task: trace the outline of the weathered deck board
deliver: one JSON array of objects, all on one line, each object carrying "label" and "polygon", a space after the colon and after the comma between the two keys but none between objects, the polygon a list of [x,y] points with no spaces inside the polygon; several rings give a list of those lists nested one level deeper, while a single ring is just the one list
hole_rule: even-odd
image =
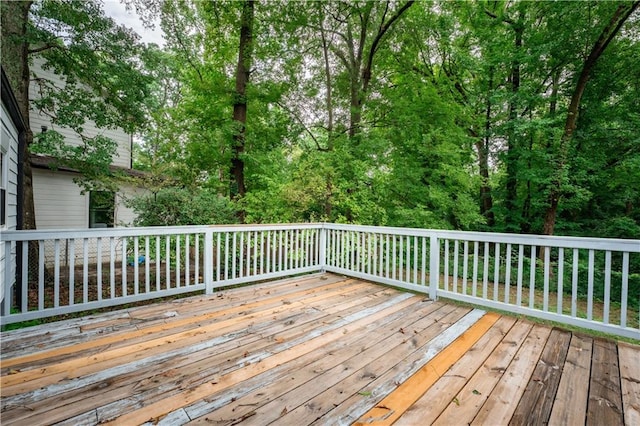
[{"label": "weathered deck board", "polygon": [[384,424],[408,425],[447,424],[506,424],[519,421],[559,424],[624,424],[637,424],[640,417],[640,347],[577,335],[474,309],[429,300],[421,296],[327,273],[259,284],[119,311],[3,333],[0,372],[2,425],[62,424],[141,424],[148,421],[168,425],[195,424],[287,425]]},{"label": "weathered deck board", "polygon": [[618,362],[617,348],[615,343],[601,339],[594,339],[588,407],[587,412],[587,425],[606,425],[623,424],[623,410],[621,396],[620,378]]},{"label": "weathered deck board", "polygon": [[531,328],[531,324],[520,322],[514,326],[517,320],[503,316],[474,346],[431,387],[409,408],[395,424],[399,425],[410,426],[418,424],[432,424],[439,415],[454,398],[471,378],[485,362],[494,350],[503,340],[513,327],[526,335]]},{"label": "weathered deck board", "polygon": [[391,425],[401,417],[405,411],[411,407],[420,397],[429,388],[484,335],[499,319],[499,314],[487,314],[467,330],[453,342],[439,353],[419,370],[405,381],[397,385],[397,388],[388,395],[360,418],[356,425],[372,424],[381,425]]},{"label": "weathered deck board", "polygon": [[493,390],[505,373],[511,362],[518,352],[519,346],[516,342],[523,342],[531,328],[527,327],[514,327],[507,335],[482,366],[448,404],[446,408],[433,424],[447,425],[455,422],[462,421],[466,424],[471,423]]},{"label": "weathered deck board", "polygon": [[562,368],[562,375],[556,395],[553,407],[548,424],[577,425],[579,424],[584,425],[585,420],[584,415],[587,409],[589,384],[593,339],[587,336],[573,335],[570,344],[565,362]]},{"label": "weathered deck board", "polygon": [[624,420],[627,425],[640,425],[640,370],[638,367],[640,364],[640,351],[635,347],[621,342],[618,346],[619,361],[624,412]]},{"label": "weathered deck board", "polygon": [[550,334],[548,341],[522,397],[510,422],[511,425],[525,425],[546,424],[551,414],[562,372],[562,367],[565,361],[571,338],[571,333],[555,329]]},{"label": "weathered deck board", "polygon": [[[453,307],[430,303],[409,316],[402,312],[389,318],[390,322],[350,337],[354,340],[347,345],[341,344],[326,348],[329,356],[310,356],[302,357],[291,363],[285,371],[283,379],[255,389],[251,393],[240,395],[234,400],[222,405],[219,397],[209,403],[209,407],[190,407],[188,411],[193,418],[202,412],[203,408],[208,409],[209,413],[197,419],[194,423],[207,423],[211,420],[218,422],[232,421],[238,418],[245,417],[262,423],[277,419],[284,410],[291,411],[310,400],[324,390],[335,386],[361,368],[384,356],[388,351],[398,346],[415,346],[420,335],[424,335],[431,326],[447,317],[451,318],[454,311]],[[455,310],[455,317],[464,314],[465,310]],[[407,336],[408,332],[399,332],[403,328],[414,334]],[[362,376],[371,376],[374,374],[365,372]]]}]

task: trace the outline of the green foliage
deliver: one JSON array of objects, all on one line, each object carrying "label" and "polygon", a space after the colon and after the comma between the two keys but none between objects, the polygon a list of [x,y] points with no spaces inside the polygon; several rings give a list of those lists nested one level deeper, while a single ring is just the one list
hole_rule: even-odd
[{"label": "green foliage", "polygon": [[[140,128],[145,120],[143,107],[152,79],[142,70],[140,58],[144,47],[138,43],[136,34],[121,26],[105,15],[99,2],[67,0],[62,1],[42,0],[31,4],[25,44],[31,66],[55,73],[62,82],[33,74],[31,108],[50,119],[54,128],[40,134],[38,129],[32,129],[35,135],[34,142],[30,144],[30,152],[54,157],[53,167],[69,167],[80,172],[76,182],[85,190],[108,188],[115,189],[115,183],[109,166],[116,152],[116,143],[105,136],[101,130],[119,128],[131,133]],[[55,128],[64,128],[74,132],[80,143],[72,147]]]},{"label": "green foliage", "polygon": [[135,226],[168,226],[191,225],[220,224],[234,223],[236,219],[236,213],[234,205],[227,199],[208,189],[193,190],[173,188],[166,188],[155,194],[138,197],[129,200],[128,204],[138,216],[135,222]]},{"label": "green foliage", "polygon": [[[576,131],[568,150],[566,167],[559,165],[566,110],[588,48],[619,4],[615,3],[511,2],[417,2],[401,14],[370,50],[381,26],[402,4],[315,2],[307,8],[291,8],[288,2],[256,4],[254,36],[254,63],[246,97],[248,108],[244,161],[248,194],[238,204],[250,222],[330,221],[420,227],[541,233],[554,179],[560,179],[561,200],[557,218],[557,233],[635,238],[640,226],[638,116],[638,21],[631,20],[607,48],[585,90]],[[172,0],[155,9],[167,34],[167,49],[147,52],[146,63],[156,82],[150,86],[153,100],[145,106],[148,119],[137,163],[155,176],[147,186],[155,193],[165,187],[208,188],[229,196],[229,169],[237,125],[232,120],[241,4],[232,2],[196,2]],[[491,198],[490,211],[481,211],[479,194],[482,188]]]}]

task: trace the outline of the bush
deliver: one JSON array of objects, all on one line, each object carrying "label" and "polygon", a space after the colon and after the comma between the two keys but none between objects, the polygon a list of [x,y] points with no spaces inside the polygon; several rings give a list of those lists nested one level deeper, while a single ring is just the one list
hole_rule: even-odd
[{"label": "bush", "polygon": [[138,216],[134,222],[135,226],[168,226],[222,224],[237,223],[237,213],[236,208],[230,200],[217,194],[212,190],[207,188],[191,190],[180,188],[166,188],[154,194],[134,198],[129,200],[128,204]]}]

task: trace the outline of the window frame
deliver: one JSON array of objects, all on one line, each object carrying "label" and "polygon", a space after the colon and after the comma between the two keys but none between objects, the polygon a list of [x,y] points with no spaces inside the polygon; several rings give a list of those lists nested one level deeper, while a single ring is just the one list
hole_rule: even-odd
[{"label": "window frame", "polygon": [[[116,193],[111,191],[89,191],[88,212],[88,228],[111,228],[115,227],[115,211]],[[96,206],[97,201],[95,198],[98,194],[110,194],[110,197],[105,197],[105,201],[107,199],[111,202],[108,206],[106,204]],[[97,215],[107,215],[100,218],[106,217],[107,221],[97,221]]]},{"label": "window frame", "polygon": [[9,161],[8,157],[7,152],[3,146],[0,149],[0,229],[6,229],[8,226],[7,214],[8,212],[7,197],[8,175],[8,165]]}]

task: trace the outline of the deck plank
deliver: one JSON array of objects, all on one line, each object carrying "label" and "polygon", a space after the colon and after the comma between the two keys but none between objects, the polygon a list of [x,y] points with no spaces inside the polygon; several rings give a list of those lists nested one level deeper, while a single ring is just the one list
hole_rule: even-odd
[{"label": "deck plank", "polygon": [[449,425],[453,423],[462,422],[467,425],[472,421],[504,374],[520,348],[520,343],[524,342],[531,329],[530,324],[514,327],[506,336],[481,367],[470,379],[455,397],[449,401],[447,406],[433,423],[437,425]]},{"label": "deck plank", "polygon": [[[185,330],[175,332],[168,326],[172,333],[168,335],[156,337],[152,339],[130,345],[99,352],[56,363],[45,368],[35,368],[2,377],[1,384],[3,391],[3,395],[11,395],[17,393],[29,391],[62,380],[70,380],[105,368],[109,368],[139,357],[142,351],[146,356],[166,351],[167,345],[177,348],[187,346],[203,339],[205,335],[214,335],[222,329],[236,327],[276,314],[285,315],[295,309],[304,306],[305,302],[287,302],[279,308],[262,310],[248,315],[239,315],[222,321],[200,326],[197,322],[191,327]],[[327,299],[338,294],[343,290],[337,289],[330,292],[319,294],[310,300]],[[177,321],[171,324],[177,325],[181,322]]]},{"label": "deck plank", "polygon": [[521,398],[511,419],[510,424],[514,426],[525,425],[547,424],[549,419],[562,373],[562,368],[564,364],[571,339],[571,333],[557,329],[553,329],[531,378]]},{"label": "deck plank", "polygon": [[[519,406],[529,405],[527,421],[543,423],[552,403],[549,424],[584,424],[588,413],[599,422],[635,424],[640,420],[640,346],[586,337],[571,332],[559,333],[571,337],[564,363],[548,355],[562,352],[549,349],[562,340],[550,328],[503,315],[462,350],[453,349],[487,314],[481,310],[464,307],[333,274],[319,274],[222,290],[210,295],[199,295],[2,333],[0,408],[3,425],[61,424],[141,424],[147,421],[172,426],[185,424],[300,425],[370,424],[368,417],[381,417],[400,426],[441,423],[508,424]],[[551,377],[560,375],[554,400],[548,390],[531,389],[539,376]]]},{"label": "deck plank", "polygon": [[[382,303],[374,298],[369,297],[361,299],[361,304],[344,303],[345,310],[337,310],[332,314],[307,323],[297,327],[293,326],[269,336],[259,332],[249,345],[235,346],[229,351],[220,353],[220,347],[212,348],[212,351],[219,350],[208,355],[198,353],[198,364],[192,364],[193,354],[188,357],[189,366],[180,366],[180,376],[184,378],[178,383],[161,383],[162,392],[160,393],[154,388],[145,389],[145,392],[137,392],[135,397],[127,400],[132,409],[136,409],[145,404],[179,393],[189,386],[197,386],[207,381],[216,379],[217,375],[228,373],[241,368],[248,362],[259,362],[264,358],[284,349],[294,346],[295,342],[301,342],[311,335],[318,335],[328,330],[335,329],[345,316],[351,316]],[[108,419],[117,415],[120,408],[116,403],[113,407],[109,406],[100,409],[100,419]],[[380,300],[385,300],[390,294],[385,291],[380,294],[386,295]],[[320,306],[314,305],[312,311],[316,311]],[[335,310],[333,306],[326,310]],[[380,296],[377,292],[374,296]],[[211,364],[215,366],[212,370]]]},{"label": "deck plank", "polygon": [[140,409],[131,411],[119,417],[113,422],[106,422],[113,424],[124,424],[141,423],[164,416],[164,415],[181,407],[187,406],[203,398],[207,397],[230,387],[239,382],[255,376],[276,366],[289,361],[326,345],[337,339],[350,329],[358,328],[385,316],[392,312],[400,310],[415,303],[415,297],[407,297],[408,295],[399,295],[377,306],[375,310],[366,310],[343,320],[345,324],[319,335],[304,339],[301,343],[293,342],[290,347],[267,357],[257,362],[220,376],[172,397],[165,398],[144,406]]},{"label": "deck plank", "polygon": [[[478,310],[472,310],[416,350],[404,357],[396,356],[386,359],[384,367],[366,369],[363,374],[351,376],[351,385],[346,391],[343,383],[339,388],[344,394],[338,399],[338,406],[325,412],[322,416],[317,416],[318,408],[313,412],[305,407],[300,407],[279,420],[278,424],[306,424],[316,420],[320,424],[351,424],[363,415],[435,357],[481,318],[486,312]],[[384,374],[377,374],[372,377],[369,372],[386,371]],[[311,407],[320,406],[323,401],[319,401]],[[349,397],[344,400],[345,393]]]},{"label": "deck plank", "polygon": [[[409,408],[395,424],[399,426],[410,426],[418,424],[432,424],[474,375],[482,368],[487,368],[487,362],[491,363],[489,356],[495,351],[503,352],[498,347],[504,345],[508,347],[516,346],[512,343],[520,338],[526,337],[532,327],[530,323],[519,321],[516,325],[516,319],[503,317],[481,339],[414,404]],[[489,372],[493,367],[488,367]]]},{"label": "deck plank", "polygon": [[319,281],[328,284],[347,281],[346,278],[335,275],[312,275],[295,281],[287,280],[280,280],[249,287],[243,287],[221,291],[213,295],[204,295],[188,298],[178,299],[171,301],[84,317],[71,319],[12,331],[7,334],[11,336],[8,342],[4,342],[1,356],[3,360],[43,351],[94,340],[109,334],[115,334],[152,326],[179,317],[197,316],[239,299],[248,303],[298,291],[304,288],[314,289]]},{"label": "deck plank", "polygon": [[507,424],[510,420],[518,402],[524,392],[527,383],[533,372],[551,331],[550,327],[534,325],[524,341],[514,343],[520,346],[515,356],[488,397],[471,423],[473,425],[486,425]]},{"label": "deck plank", "polygon": [[232,422],[240,418],[253,416],[263,422],[277,418],[284,407],[291,410],[305,403],[322,390],[334,385],[353,371],[385,355],[388,350],[399,345],[412,345],[401,329],[412,330],[413,334],[418,334],[450,313],[453,309],[439,303],[430,302],[410,316],[403,312],[390,316],[382,323],[373,324],[349,345],[330,345],[314,357],[306,356],[293,361],[284,368],[282,378],[276,381],[269,380],[269,384],[265,386],[257,386],[252,389],[238,389],[226,404],[224,399],[229,399],[230,395],[221,395],[214,400],[202,402],[186,409],[190,416],[195,419],[191,424],[207,424],[213,419],[216,423]]},{"label": "deck plank", "polygon": [[[408,342],[398,344],[394,347],[382,346],[387,350],[384,355],[374,359],[375,352],[369,353],[370,361],[363,363],[360,358],[337,366],[334,370],[328,372],[323,378],[327,382],[327,387],[317,386],[315,380],[304,387],[305,394],[303,398],[298,398],[298,392],[288,395],[284,398],[264,406],[258,412],[258,416],[249,420],[246,425],[259,425],[263,422],[263,418],[269,421],[285,424],[309,424],[324,414],[330,412],[339,404],[360,390],[364,384],[372,383],[387,374],[392,364],[391,360],[413,352],[423,343],[432,339],[439,334],[443,328],[449,328],[451,319],[463,317],[468,311],[464,309],[453,309],[440,320],[426,327],[423,331],[416,334]],[[279,402],[291,403],[291,406],[278,405]],[[360,400],[367,394],[359,394]]]},{"label": "deck plank", "polygon": [[[139,400],[152,399],[151,392],[156,393],[160,390],[163,394],[169,391],[169,382],[177,380],[188,381],[190,376],[197,375],[199,371],[209,369],[212,364],[223,368],[225,359],[245,359],[244,354],[259,349],[253,342],[263,339],[265,346],[277,342],[276,333],[284,340],[306,334],[317,328],[317,323],[329,323],[344,314],[354,313],[378,303],[375,299],[376,295],[383,294],[387,291],[378,287],[377,291],[352,300],[343,301],[330,299],[325,302],[329,306],[325,309],[334,313],[331,317],[324,315],[320,309],[324,306],[318,302],[307,312],[294,317],[285,315],[277,322],[278,317],[272,317],[273,321],[265,322],[257,326],[230,331],[225,335],[222,330],[218,330],[221,338],[211,340],[201,347],[197,346],[188,351],[180,351],[173,355],[156,357],[150,356],[136,363],[125,364],[121,370],[108,371],[96,377],[73,381],[77,384],[72,389],[78,401],[87,403],[89,398],[85,398],[85,392],[106,381],[107,386],[98,398],[105,404],[111,402],[108,406],[100,410],[101,418],[110,413],[126,406],[135,408]],[[134,392],[138,396],[134,399],[128,398],[125,405],[118,404],[117,400]],[[66,383],[59,386],[66,386],[65,403],[73,401],[69,394],[71,386]],[[148,378],[139,381],[141,375]],[[72,410],[78,410],[77,406],[72,406]],[[157,374],[158,369],[165,374]],[[51,389],[54,394],[57,389]],[[39,390],[38,395],[43,395]]]},{"label": "deck plank", "polygon": [[[57,363],[60,356],[76,354],[83,350],[92,350],[104,347],[115,348],[119,345],[129,345],[136,337],[142,340],[159,337],[164,332],[170,332],[182,326],[194,328],[201,322],[227,317],[260,308],[280,305],[282,301],[282,293],[274,296],[260,298],[229,308],[225,308],[226,301],[219,297],[210,297],[210,300],[217,302],[218,306],[211,305],[206,313],[199,315],[165,321],[168,317],[160,324],[148,324],[144,327],[137,326],[132,331],[120,332],[79,343],[74,343],[70,345],[33,353],[23,353],[10,359],[3,360],[2,364],[3,374],[5,369],[28,364],[30,369],[37,369],[43,367],[36,361],[49,360],[53,363]],[[361,287],[361,285],[347,279],[322,286],[299,290],[286,296],[286,300],[300,301],[306,299],[309,295],[329,291],[341,292],[341,287],[347,287],[350,283],[357,287]],[[10,351],[13,341],[7,345]]]},{"label": "deck plank", "polygon": [[584,425],[585,421],[585,415],[587,408],[592,349],[593,345],[593,339],[589,337],[573,334],[566,360],[562,369],[562,375],[549,421],[549,424],[574,425]]},{"label": "deck plank", "polygon": [[620,372],[621,379],[622,397],[625,424],[630,425],[640,425],[640,367],[640,348],[637,346],[632,346],[622,342],[618,344],[618,349]]},{"label": "deck plank", "polygon": [[[305,385],[305,392],[315,396],[301,400],[289,399],[289,402],[294,402],[291,407],[287,407],[288,420],[294,422],[302,419],[295,416],[309,417],[306,423],[313,421],[321,413],[329,412],[360,389],[366,384],[374,381],[379,377],[384,376],[393,366],[397,359],[402,359],[413,353],[421,346],[432,339],[466,314],[469,309],[447,306],[443,308],[444,316],[428,317],[420,320],[416,326],[416,330],[423,330],[409,337],[402,333],[402,340],[395,346],[379,345],[376,349],[372,349],[367,355],[371,361],[367,363],[363,363],[360,357],[348,361],[337,366],[333,369],[323,373],[320,379],[326,383],[326,387],[318,386],[315,380]],[[275,420],[281,417],[282,410],[273,410],[275,403],[261,407],[258,416],[246,424],[260,424],[263,414],[268,413],[266,418]],[[376,358],[380,351],[384,354]],[[286,398],[294,397],[297,395],[290,395]]]},{"label": "deck plank", "polygon": [[621,395],[620,380],[620,374],[618,365],[617,345],[613,342],[601,339],[594,339],[589,396],[587,412],[586,425],[620,425],[624,424]]}]

